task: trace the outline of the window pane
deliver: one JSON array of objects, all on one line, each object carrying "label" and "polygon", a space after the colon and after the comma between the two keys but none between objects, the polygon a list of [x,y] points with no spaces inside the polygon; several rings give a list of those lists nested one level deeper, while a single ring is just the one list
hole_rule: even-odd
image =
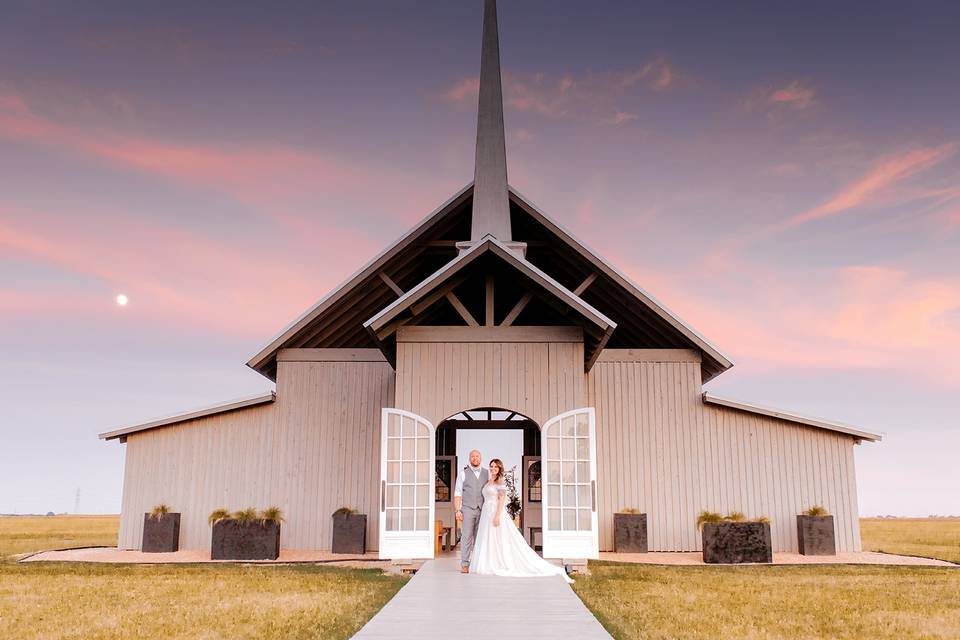
[{"label": "window pane", "polygon": [[412,438],[402,438],[402,459],[407,460],[416,460],[416,455],[415,440]]},{"label": "window pane", "polygon": [[417,437],[429,437],[429,430],[427,426],[423,423],[417,422],[416,427],[416,431]]},{"label": "window pane", "polygon": [[395,414],[388,414],[388,436],[393,436],[395,437],[400,435],[399,420],[399,416]]},{"label": "window pane", "polygon": [[575,482],[575,463],[565,461],[562,465],[562,471],[561,478],[563,482],[567,483],[567,482],[571,483]]},{"label": "window pane", "polygon": [[399,482],[400,468],[400,463],[396,462],[387,462],[387,483],[394,483]]},{"label": "window pane", "polygon": [[541,472],[541,462],[537,461],[530,464],[528,468],[527,485],[528,501],[533,502],[540,502],[542,497]]},{"label": "window pane", "polygon": [[430,478],[430,465],[429,461],[421,461],[416,463],[417,482],[423,483],[425,482],[429,482]]},{"label": "window pane", "polygon": [[548,510],[548,526],[550,530],[556,531],[561,530],[561,525],[560,508],[552,508]]},{"label": "window pane", "polygon": [[435,482],[435,500],[441,502],[448,502],[451,500],[452,460],[436,460],[435,469],[436,469]]},{"label": "window pane", "polygon": [[560,459],[560,438],[547,438],[547,459]]},{"label": "window pane", "polygon": [[577,444],[577,459],[582,460],[589,460],[589,438],[578,438],[576,442]]},{"label": "window pane", "polygon": [[577,509],[565,509],[562,510],[563,515],[562,522],[562,529],[565,531],[576,531],[577,527]]},{"label": "window pane", "polygon": [[399,509],[387,509],[386,514],[386,529],[389,531],[397,531],[399,528]]},{"label": "window pane", "polygon": [[587,484],[577,485],[578,503],[582,507],[592,507],[591,485]]},{"label": "window pane", "polygon": [[421,485],[417,485],[415,490],[416,496],[416,505],[419,507],[429,506],[429,494],[430,486],[426,483]]},{"label": "window pane", "polygon": [[386,487],[385,503],[387,507],[399,507],[400,486],[396,485],[388,485]]},{"label": "window pane", "polygon": [[414,482],[415,463],[411,462],[403,462],[402,465],[401,478],[402,482]]},{"label": "window pane", "polygon": [[562,458],[565,460],[573,460],[575,457],[575,440],[572,438],[562,438]]},{"label": "window pane", "polygon": [[589,416],[585,413],[581,413],[576,416],[576,432],[578,436],[589,436]]},{"label": "window pane", "polygon": [[409,531],[414,530],[414,518],[415,510],[411,508],[411,509],[404,508],[400,510],[400,530],[405,531]]},{"label": "window pane", "polygon": [[399,506],[404,507],[413,507],[414,491],[414,487],[409,485],[401,485],[401,502]]},{"label": "window pane", "polygon": [[551,506],[560,506],[560,485],[556,484],[548,484],[548,501]]},{"label": "window pane", "polygon": [[560,482],[560,462],[549,461],[551,462],[547,462],[547,466],[548,476],[547,475],[548,482]]},{"label": "window pane", "polygon": [[387,445],[387,458],[390,460],[398,460],[400,456],[400,440],[396,438],[388,438]]},{"label": "window pane", "polygon": [[590,509],[578,509],[578,529],[581,531],[590,531],[592,527],[592,513]]},{"label": "window pane", "polygon": [[577,478],[578,482],[588,482],[591,480],[590,475],[590,466],[589,462],[577,462],[576,465]]},{"label": "window pane", "polygon": [[569,416],[571,417],[564,418],[561,423],[561,435],[566,436],[575,436],[575,427],[574,416]]},{"label": "window pane", "polygon": [[405,416],[402,419],[401,435],[405,437],[415,437],[415,423],[413,419]]},{"label": "window pane", "polygon": [[577,506],[576,499],[576,485],[562,485],[562,502],[564,507],[573,507]]},{"label": "window pane", "polygon": [[416,530],[421,531],[425,531],[429,530],[429,509],[416,509]]},{"label": "window pane", "polygon": [[422,460],[428,460],[430,456],[429,442],[429,438],[417,438],[417,450],[416,455],[417,459]]}]

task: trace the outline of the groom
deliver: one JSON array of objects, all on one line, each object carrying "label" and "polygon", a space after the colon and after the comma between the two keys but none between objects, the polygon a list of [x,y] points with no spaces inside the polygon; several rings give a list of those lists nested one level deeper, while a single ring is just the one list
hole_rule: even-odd
[{"label": "groom", "polygon": [[455,487],[454,502],[457,520],[462,521],[461,546],[461,573],[469,573],[469,563],[479,522],[481,509],[484,501],[482,490],[489,479],[489,472],[481,466],[482,459],[479,450],[471,450],[469,457],[470,464],[464,468],[458,476]]}]

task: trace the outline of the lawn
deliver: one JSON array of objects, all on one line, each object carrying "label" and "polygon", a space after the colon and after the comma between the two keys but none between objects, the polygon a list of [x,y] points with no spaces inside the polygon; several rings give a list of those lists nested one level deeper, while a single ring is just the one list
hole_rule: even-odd
[{"label": "lawn", "polygon": [[48,517],[0,517],[0,555],[8,560],[0,563],[0,627],[3,637],[84,639],[113,638],[348,638],[394,595],[407,578],[383,575],[379,570],[309,566],[258,566],[228,565],[128,566],[56,563],[14,564],[7,556],[48,548],[116,544],[117,517]]},{"label": "lawn", "polygon": [[579,578],[572,587],[615,638],[667,639],[684,638],[883,639],[960,638],[960,569],[929,567],[830,566],[664,567],[590,562],[591,576]]},{"label": "lawn", "polygon": [[861,537],[864,550],[937,558],[960,564],[960,518],[907,519],[863,518],[861,522]]}]

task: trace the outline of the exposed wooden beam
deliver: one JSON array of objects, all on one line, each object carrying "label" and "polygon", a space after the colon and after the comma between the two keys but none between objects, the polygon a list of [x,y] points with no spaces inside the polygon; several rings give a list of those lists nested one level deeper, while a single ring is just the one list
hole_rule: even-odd
[{"label": "exposed wooden beam", "polygon": [[484,326],[490,327],[494,326],[494,279],[493,274],[487,274],[485,282],[485,321]]},{"label": "exposed wooden beam", "polygon": [[410,308],[412,314],[415,316],[419,315],[425,310],[462,283],[465,276],[458,276],[453,278],[446,284],[430,294]]},{"label": "exposed wooden beam", "polygon": [[501,323],[501,326],[510,326],[516,319],[530,301],[532,298],[532,293],[528,292],[521,297]]},{"label": "exposed wooden beam", "polygon": [[385,272],[381,271],[378,274],[382,281],[390,288],[399,296],[401,296],[405,293]]},{"label": "exposed wooden beam", "polygon": [[597,273],[592,271],[586,278],[574,291],[574,295],[580,296],[594,281],[597,277]]},{"label": "exposed wooden beam", "polygon": [[448,291],[445,296],[450,303],[460,315],[467,324],[472,327],[478,327],[480,326],[467,309],[453,292],[454,291]]}]

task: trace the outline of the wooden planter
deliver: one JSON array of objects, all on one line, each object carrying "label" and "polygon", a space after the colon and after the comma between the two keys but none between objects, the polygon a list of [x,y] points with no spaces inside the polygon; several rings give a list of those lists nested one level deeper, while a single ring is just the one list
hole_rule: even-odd
[{"label": "wooden planter", "polygon": [[180,522],[181,513],[166,513],[157,517],[145,512],[144,516],[141,551],[149,553],[164,552],[178,552],[179,544]]},{"label": "wooden planter", "polygon": [[722,522],[720,523],[704,523],[702,532],[703,552],[703,562],[710,563],[730,564],[735,563],[772,563],[772,549],[770,527],[769,523],[753,522]]},{"label": "wooden planter", "polygon": [[246,560],[277,559],[280,551],[280,522],[272,520],[239,521],[232,519],[224,519],[216,522],[212,528],[211,559],[218,560]]},{"label": "wooden planter", "polygon": [[361,514],[341,514],[332,516],[333,522],[333,529],[332,552],[342,554],[365,554],[367,515]]},{"label": "wooden planter", "polygon": [[834,520],[832,515],[819,516],[797,515],[797,529],[800,555],[836,555]]},{"label": "wooden planter", "polygon": [[646,553],[648,549],[647,524],[647,514],[615,513],[614,518],[615,530],[614,551],[620,553]]}]

